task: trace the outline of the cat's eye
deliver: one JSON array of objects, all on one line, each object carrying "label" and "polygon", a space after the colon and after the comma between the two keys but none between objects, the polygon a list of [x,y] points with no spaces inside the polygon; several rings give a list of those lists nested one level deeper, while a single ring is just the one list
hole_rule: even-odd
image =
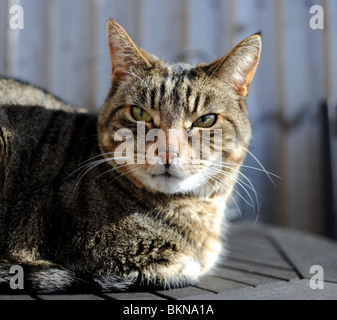
[{"label": "cat's eye", "polygon": [[194,122],[193,121],[192,127],[208,128],[214,125],[217,119],[217,115],[213,114],[209,114],[201,117],[199,119]]},{"label": "cat's eye", "polygon": [[132,106],[131,109],[131,114],[133,118],[137,121],[142,121],[149,122],[153,120],[151,116],[148,112],[143,109],[140,108],[136,106]]}]

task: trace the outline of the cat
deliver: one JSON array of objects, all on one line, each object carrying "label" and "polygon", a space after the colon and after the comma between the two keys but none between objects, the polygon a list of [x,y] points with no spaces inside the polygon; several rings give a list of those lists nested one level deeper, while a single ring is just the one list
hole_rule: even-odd
[{"label": "cat", "polygon": [[[23,267],[25,288],[43,292],[61,292],[84,285],[102,290],[124,290],[144,285],[169,288],[193,284],[212,270],[223,251],[222,245],[228,225],[224,218],[225,204],[233,189],[250,142],[251,128],[245,101],[259,61],[262,43],[260,33],[255,34],[242,41],[224,57],[212,63],[202,63],[194,66],[183,63],[169,64],[137,47],[122,27],[112,19],[108,23],[108,42],[112,67],[111,86],[104,104],[97,115],[76,109],[44,90],[23,82],[8,78],[0,78],[0,283],[3,288],[8,287],[12,275],[9,271],[12,265],[19,265]],[[189,138],[184,145],[178,142],[165,144],[166,138],[141,141],[140,123],[146,135],[152,130],[160,130],[165,134],[176,128],[179,136],[200,137],[202,133],[208,133],[210,152],[205,155],[194,149]],[[133,149],[134,152],[116,151],[124,143],[128,147],[143,145],[143,149]],[[133,135],[130,141],[127,136],[116,138],[123,128]],[[215,143],[215,129],[221,132],[221,145]],[[191,163],[190,159],[199,157],[199,163]],[[154,156],[157,162],[150,163]]]}]

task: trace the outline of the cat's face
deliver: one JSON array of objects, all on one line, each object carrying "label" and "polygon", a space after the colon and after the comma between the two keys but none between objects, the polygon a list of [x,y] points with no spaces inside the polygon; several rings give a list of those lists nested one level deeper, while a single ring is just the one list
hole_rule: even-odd
[{"label": "cat's face", "polygon": [[166,65],[158,59],[138,49],[120,26],[115,21],[109,21],[108,26],[110,53],[113,69],[111,91],[100,113],[98,126],[100,147],[105,157],[118,173],[126,177],[138,186],[150,190],[169,194],[191,192],[196,194],[209,195],[216,193],[230,192],[235,182],[240,164],[243,162],[250,139],[250,125],[244,100],[248,94],[249,86],[257,66],[261,46],[260,35],[254,35],[242,42],[224,58],[209,65],[204,64],[194,67],[184,64]]}]

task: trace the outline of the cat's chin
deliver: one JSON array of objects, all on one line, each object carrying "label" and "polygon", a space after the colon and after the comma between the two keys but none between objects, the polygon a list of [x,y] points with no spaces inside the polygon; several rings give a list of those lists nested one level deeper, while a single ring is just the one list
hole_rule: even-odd
[{"label": "cat's chin", "polygon": [[200,182],[203,178],[199,174],[195,174],[191,176],[186,178],[182,178],[167,174],[162,174],[160,175],[149,175],[145,177],[143,183],[155,191],[160,192],[167,194],[185,193],[189,193],[194,191],[200,186]]}]

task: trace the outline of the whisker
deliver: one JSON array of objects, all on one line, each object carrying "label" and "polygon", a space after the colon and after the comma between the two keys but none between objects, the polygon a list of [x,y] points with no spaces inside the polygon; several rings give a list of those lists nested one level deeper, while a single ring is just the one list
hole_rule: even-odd
[{"label": "whisker", "polygon": [[[251,203],[241,195],[241,193],[234,188],[236,187],[232,187],[232,190],[243,200],[247,203],[250,207],[255,208],[253,201],[252,203]],[[231,185],[226,182],[222,180],[220,180],[224,183],[229,186]]]},{"label": "whisker", "polygon": [[[240,193],[240,197],[244,199],[251,207],[255,209],[255,207],[253,199],[248,191],[243,185],[242,183],[226,172],[222,170],[220,170],[216,168],[208,168],[211,170],[218,173],[223,175],[235,181],[245,192],[249,198],[250,202],[250,204]],[[256,197],[256,202],[258,205],[258,200]],[[235,188],[232,189],[236,192],[237,192]]]},{"label": "whisker", "polygon": [[[280,179],[282,179],[281,177],[271,172],[264,169],[263,169],[256,167],[246,165],[242,164],[241,163],[240,167],[246,168],[258,171],[260,171]],[[233,165],[237,166],[238,165],[237,163],[233,163],[224,161],[219,161],[221,162],[214,162],[212,163],[222,164]]]},{"label": "whisker", "polygon": [[254,222],[254,226],[256,226],[260,215],[260,212],[261,206],[259,206],[258,211],[256,215],[255,221]]},{"label": "whisker", "polygon": [[133,164],[124,164],[126,165],[117,166],[107,170],[101,174],[96,177],[92,180],[89,182],[92,182],[96,180],[102,176],[109,172],[112,172],[120,168],[132,165]]},{"label": "whisker", "polygon": [[216,193],[220,196],[219,192],[218,191],[207,179],[208,175],[205,176],[207,177],[205,177],[201,176],[202,179],[203,177],[203,181],[205,181]]},{"label": "whisker", "polygon": [[[73,194],[73,196],[78,186],[86,174],[87,174],[92,170],[98,166],[104,163],[108,162],[112,160],[117,160],[117,158],[104,158],[106,159],[97,160],[88,164],[82,167],[86,167],[87,169],[83,169],[83,171],[86,170],[85,171],[79,178],[76,184],[74,189]],[[121,157],[124,159],[127,157]],[[79,169],[75,170],[78,171]]]},{"label": "whisker", "polygon": [[114,154],[114,152],[108,152],[106,153],[101,153],[94,156],[80,163],[80,165],[85,164],[87,162],[99,157],[106,155]]},{"label": "whisker", "polygon": [[[63,179],[65,180],[80,170],[85,170],[85,168],[89,168],[91,166],[96,167],[95,164],[99,165],[105,162],[107,162],[113,160],[124,159],[125,157],[112,157],[110,158],[105,158],[100,160],[96,160],[92,162],[85,164],[75,170],[66,177]],[[89,171],[92,169],[86,169]],[[97,157],[99,157],[98,155]],[[89,159],[88,161],[90,161]]]},{"label": "whisker", "polygon": [[113,151],[113,152],[102,153],[92,157],[86,160],[79,164],[81,165],[93,159],[97,158],[101,156],[113,154],[115,155],[116,154],[123,154],[123,152],[117,152]]},{"label": "whisker", "polygon": [[272,178],[271,179],[271,175],[270,172],[267,171],[262,164],[252,152],[251,152],[246,148],[242,146],[243,149],[252,157],[253,157],[254,160],[259,164],[262,169],[262,171],[264,171],[269,178],[271,182],[272,182],[275,187],[276,187],[276,185]]},{"label": "whisker", "polygon": [[[231,193],[229,193],[229,195],[236,206],[239,212],[241,219],[243,218],[242,213],[237,203]],[[226,187],[222,185],[219,181],[215,179],[216,178],[208,175],[208,178],[216,182],[217,183],[227,191],[228,191]]]},{"label": "whisker", "polygon": [[[235,181],[242,183],[244,185],[256,194],[258,194],[255,188],[252,184],[250,185],[249,185],[246,183],[241,179],[237,177],[238,178],[233,178],[230,174],[229,176],[230,178],[235,179]],[[221,169],[216,168],[212,167],[208,167],[210,168],[208,169],[219,170],[219,172],[223,172],[227,174],[229,174],[229,173]]]},{"label": "whisker", "polygon": [[102,133],[98,133],[91,135],[85,136],[81,139],[87,139],[96,137],[106,134],[105,132],[100,132]]},{"label": "whisker", "polygon": [[138,167],[136,167],[136,168],[129,170],[119,175],[112,180],[110,181],[109,182],[105,189],[105,190],[109,187],[112,182],[121,177],[124,176],[124,175],[138,170]]},{"label": "whisker", "polygon": [[235,168],[219,163],[210,161],[205,161],[210,165],[220,166],[231,170],[232,170],[236,172],[244,178],[246,179],[249,184],[251,189],[256,193],[256,190],[249,178],[239,170]]},{"label": "whisker", "polygon": [[[208,161],[208,163],[214,166],[223,167],[232,170],[236,172],[241,176],[246,179],[249,184],[249,185],[239,178],[238,177],[237,182],[244,190],[243,185],[244,185],[248,188],[253,191],[255,196],[257,207],[257,211],[255,220],[254,224],[256,225],[260,216],[261,204],[258,200],[258,193],[257,193],[255,188],[249,178],[244,174],[240,171],[233,167],[234,166],[238,166],[236,165],[238,164],[229,162],[223,161],[214,162]],[[255,155],[245,148],[244,148],[253,158],[259,165],[261,168],[256,167],[247,165],[240,165],[241,167],[250,169],[258,171],[260,171],[266,174],[275,187],[277,186],[272,178],[272,176],[278,178],[278,179],[282,179],[281,177],[269,171],[267,171],[260,161],[259,161]],[[217,168],[211,167],[212,170],[221,173],[217,170],[223,171],[224,170],[220,169],[214,170]],[[225,175],[229,177],[230,178],[224,171],[223,173]],[[245,191],[248,196],[248,192],[246,189]],[[251,199],[250,195],[249,198]]]},{"label": "whisker", "polygon": [[241,176],[246,179],[249,184],[249,186],[243,181],[240,178],[239,180],[253,191],[255,196],[257,206],[259,206],[258,195],[258,194],[254,186],[251,181],[245,174],[238,170],[232,167],[223,164],[211,163],[214,165],[219,166],[232,170],[236,172]]},{"label": "whisker", "polygon": [[97,160],[88,164],[85,165],[76,170],[71,174],[73,174],[78,171],[82,169],[83,169],[84,173],[80,175],[79,179],[78,179],[74,189],[74,193],[75,192],[79,184],[85,175],[98,166],[103,163],[113,160],[113,158],[104,158],[106,159]]}]

